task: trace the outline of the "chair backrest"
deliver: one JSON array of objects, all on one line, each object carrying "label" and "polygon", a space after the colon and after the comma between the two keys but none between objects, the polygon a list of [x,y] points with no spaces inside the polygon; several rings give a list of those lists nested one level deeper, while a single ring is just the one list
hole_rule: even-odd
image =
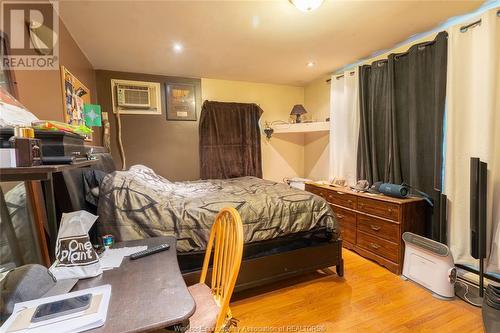
[{"label": "chair backrest", "polygon": [[200,283],[205,283],[213,250],[212,272],[210,285],[214,298],[220,309],[215,329],[215,332],[219,332],[227,319],[230,319],[231,315],[229,304],[238,275],[241,264],[244,240],[242,222],[239,213],[233,208],[224,208],[218,214],[212,227],[207,247],[200,279]]}]

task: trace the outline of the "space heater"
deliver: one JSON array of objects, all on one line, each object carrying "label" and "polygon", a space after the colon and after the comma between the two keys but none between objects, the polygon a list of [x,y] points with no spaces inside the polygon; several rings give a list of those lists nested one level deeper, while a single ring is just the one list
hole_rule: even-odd
[{"label": "space heater", "polygon": [[433,292],[434,297],[441,299],[449,300],[453,298],[455,293],[454,286],[456,279],[456,270],[452,254],[447,246],[443,244],[413,233],[405,232],[402,237],[405,243],[405,252],[402,278],[411,280]]}]

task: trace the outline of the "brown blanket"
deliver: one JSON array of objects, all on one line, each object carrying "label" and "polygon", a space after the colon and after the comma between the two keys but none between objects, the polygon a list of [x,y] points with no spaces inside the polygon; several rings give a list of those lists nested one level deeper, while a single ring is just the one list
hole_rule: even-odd
[{"label": "brown blanket", "polygon": [[178,240],[177,249],[182,252],[205,250],[212,224],[218,211],[224,207],[233,207],[239,211],[244,225],[245,243],[267,240],[313,229],[319,227],[326,227],[337,239],[339,232],[339,227],[331,209],[325,200],[311,193],[291,188],[287,185],[252,177],[245,177],[222,180],[212,180],[172,183],[143,166],[134,166],[128,171],[117,171],[105,177],[100,188],[98,211],[99,219],[98,228],[100,234],[112,234],[119,241],[169,235],[175,235]]}]

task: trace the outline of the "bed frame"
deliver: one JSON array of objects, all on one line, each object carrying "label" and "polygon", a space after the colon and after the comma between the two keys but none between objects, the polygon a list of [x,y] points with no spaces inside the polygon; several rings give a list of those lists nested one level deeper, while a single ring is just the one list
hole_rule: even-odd
[{"label": "bed frame", "polygon": [[[342,241],[339,239],[330,241],[323,244],[306,247],[270,255],[254,258],[243,259],[239,274],[235,288],[236,292],[264,285],[273,282],[301,274],[335,266],[337,275],[342,278],[344,274],[344,265],[342,257]],[[183,275],[187,285],[191,285],[199,282],[200,270],[184,273]],[[209,272],[208,276],[212,276]]]},{"label": "bed frame", "polygon": [[[331,267],[336,267],[336,272],[338,276],[342,277],[344,273],[344,266],[342,256],[342,239],[330,240],[325,239],[324,241],[286,251],[247,258],[243,259],[235,291],[240,291],[308,272]],[[84,196],[83,173],[87,168],[66,171],[54,178],[55,197],[59,221],[61,213],[79,210],[86,210],[94,214],[95,210],[86,202]],[[110,153],[100,153],[99,158],[99,163],[95,164],[92,168],[110,172],[114,171],[114,164]],[[183,273],[187,284],[190,285],[199,282],[200,269]]]}]

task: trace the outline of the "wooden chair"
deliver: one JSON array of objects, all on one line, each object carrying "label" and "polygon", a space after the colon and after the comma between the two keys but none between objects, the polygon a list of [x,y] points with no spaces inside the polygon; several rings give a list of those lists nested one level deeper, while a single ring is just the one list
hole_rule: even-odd
[{"label": "wooden chair", "polygon": [[[189,287],[189,289],[196,303],[196,310],[194,315],[190,319],[190,329],[186,332],[223,332],[228,326],[232,317],[229,305],[241,264],[244,240],[242,222],[239,213],[233,208],[224,208],[219,212],[212,227],[207,247],[199,283]],[[213,254],[210,285],[206,284],[207,277],[212,256],[212,249]]]}]

